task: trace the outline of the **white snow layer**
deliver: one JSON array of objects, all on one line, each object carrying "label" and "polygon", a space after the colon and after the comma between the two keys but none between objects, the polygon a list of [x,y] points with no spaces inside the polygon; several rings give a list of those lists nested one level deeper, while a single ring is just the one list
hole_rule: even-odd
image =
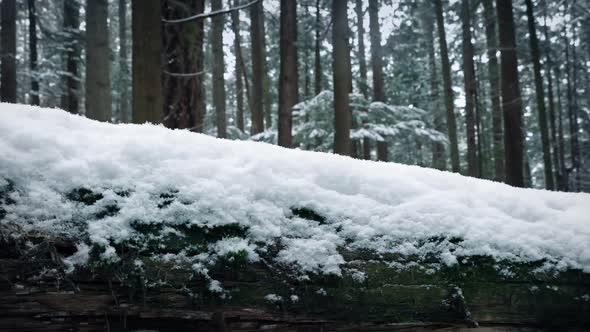
[{"label": "white snow layer", "polygon": [[[374,249],[379,252],[412,255],[436,254],[445,264],[455,264],[458,256],[489,255],[499,260],[524,261],[544,260],[557,268],[580,268],[590,273],[590,195],[515,188],[502,184],[414,166],[358,160],[335,155],[287,149],[263,143],[223,140],[182,130],[170,130],[161,126],[101,123],[59,110],[0,103],[0,190],[12,182],[17,189],[9,194],[15,204],[5,204],[6,215],[2,223],[17,225],[24,231],[66,234],[88,234],[90,242],[106,246],[105,255],[116,254],[111,245],[135,236],[132,221],[169,226],[184,224],[208,227],[236,223],[248,228],[247,239],[229,238],[212,246],[220,254],[244,249],[253,261],[259,260],[256,252],[264,252],[264,246],[280,238],[284,249],[276,255],[279,262],[298,266],[304,271],[340,274],[345,261],[338,251],[338,247]],[[67,193],[81,186],[103,194],[103,198],[89,206],[66,199]],[[303,219],[292,214],[292,208],[308,208],[326,218],[325,223]],[[115,204],[121,209],[116,215],[98,218],[95,213],[109,204]],[[168,206],[158,207],[162,193],[175,192],[176,199]],[[74,264],[88,256],[88,246],[81,245]],[[428,242],[431,238],[462,239],[458,244],[454,241]],[[128,195],[116,195],[121,190],[128,191]]]}]

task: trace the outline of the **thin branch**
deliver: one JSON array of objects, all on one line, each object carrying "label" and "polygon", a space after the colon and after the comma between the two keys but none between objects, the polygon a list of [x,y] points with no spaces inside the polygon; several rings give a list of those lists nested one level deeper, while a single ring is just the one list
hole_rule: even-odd
[{"label": "thin branch", "polygon": [[202,74],[206,73],[206,71],[202,71],[191,73],[176,73],[163,70],[163,73],[169,76],[176,77],[186,78],[190,78],[202,75]]},{"label": "thin branch", "polygon": [[203,13],[188,17],[179,19],[168,20],[166,19],[162,19],[162,22],[166,24],[177,24],[191,22],[197,20],[209,18],[220,15],[224,15],[233,11],[244,9],[253,5],[257,4],[261,0],[254,0],[250,2],[236,7],[214,11],[209,12],[207,13]]}]

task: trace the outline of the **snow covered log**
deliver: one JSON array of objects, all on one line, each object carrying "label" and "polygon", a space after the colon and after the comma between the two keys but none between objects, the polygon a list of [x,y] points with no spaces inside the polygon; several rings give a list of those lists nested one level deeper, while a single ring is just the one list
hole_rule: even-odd
[{"label": "snow covered log", "polygon": [[566,330],[590,326],[590,195],[513,188],[502,184],[424,168],[356,160],[339,156],[285,149],[261,143],[228,141],[151,125],[117,125],[95,122],[57,110],[0,104],[0,329],[43,330],[237,330],[418,330],[480,325],[489,329],[544,327]]}]

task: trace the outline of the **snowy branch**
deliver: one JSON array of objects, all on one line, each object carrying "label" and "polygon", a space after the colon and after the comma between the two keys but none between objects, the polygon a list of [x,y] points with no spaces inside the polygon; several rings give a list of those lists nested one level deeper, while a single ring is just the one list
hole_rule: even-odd
[{"label": "snowy branch", "polygon": [[163,73],[169,76],[176,77],[189,78],[199,76],[205,73],[206,73],[206,71],[202,71],[191,73],[177,73],[171,72],[164,70]]},{"label": "snowy branch", "polygon": [[247,8],[260,2],[260,0],[254,0],[250,2],[243,5],[238,6],[226,9],[223,9],[206,13],[196,14],[198,15],[190,16],[185,18],[168,20],[169,19],[161,19],[166,24],[177,24],[191,22],[197,20],[208,18],[229,13],[235,11]]}]

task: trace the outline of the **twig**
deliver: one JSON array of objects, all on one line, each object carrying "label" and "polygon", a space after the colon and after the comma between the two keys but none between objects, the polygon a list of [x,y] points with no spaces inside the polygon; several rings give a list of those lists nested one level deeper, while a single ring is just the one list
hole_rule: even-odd
[{"label": "twig", "polygon": [[191,16],[185,18],[168,20],[169,19],[162,19],[162,22],[166,24],[177,24],[191,22],[197,20],[208,18],[229,13],[233,11],[241,10],[256,4],[261,0],[254,0],[246,4],[235,7],[213,11],[207,13],[203,13]]}]

